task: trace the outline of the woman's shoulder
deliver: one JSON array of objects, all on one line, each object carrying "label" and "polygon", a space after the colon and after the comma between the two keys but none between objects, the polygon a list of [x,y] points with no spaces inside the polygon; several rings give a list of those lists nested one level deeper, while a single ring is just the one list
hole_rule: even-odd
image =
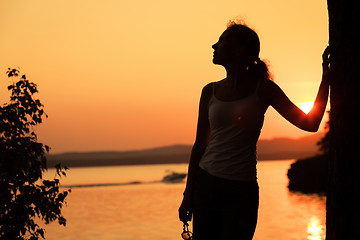
[{"label": "woman's shoulder", "polygon": [[211,83],[207,83],[203,88],[203,91],[206,91],[213,88],[213,84],[215,84],[215,82],[209,82]]},{"label": "woman's shoulder", "polygon": [[211,82],[207,84],[202,88],[201,97],[201,98],[205,99],[209,99],[211,96],[212,95],[214,82]]},{"label": "woman's shoulder", "polygon": [[263,80],[259,80],[261,81],[261,85],[266,86],[264,87],[269,87],[270,86],[271,87],[275,85],[277,86],[277,85],[273,80],[267,79],[261,79]]},{"label": "woman's shoulder", "polygon": [[207,95],[211,93],[212,95],[213,91],[213,90],[215,86],[215,84],[217,84],[222,81],[217,81],[219,82],[212,82],[208,83],[204,86],[202,90],[202,94],[206,94]]},{"label": "woman's shoulder", "polygon": [[260,91],[265,94],[271,94],[275,89],[275,91],[280,89],[280,88],[274,81],[266,79],[267,80],[262,80],[262,81],[259,87]]},{"label": "woman's shoulder", "polygon": [[204,91],[206,92],[210,92],[212,93],[215,86],[216,85],[222,85],[224,83],[225,79],[222,79],[222,80],[211,82],[207,84],[203,87],[203,93]]},{"label": "woman's shoulder", "polygon": [[267,106],[271,103],[272,99],[272,98],[276,96],[276,92],[281,91],[280,87],[274,82],[271,80],[270,80],[267,79],[262,81],[259,87],[258,94],[258,95],[264,104],[266,106]]},{"label": "woman's shoulder", "polygon": [[201,94],[201,99],[202,99],[207,102],[209,101],[212,96],[214,92],[214,88],[216,83],[219,83],[217,82],[209,82],[211,83],[207,83],[203,88]]}]

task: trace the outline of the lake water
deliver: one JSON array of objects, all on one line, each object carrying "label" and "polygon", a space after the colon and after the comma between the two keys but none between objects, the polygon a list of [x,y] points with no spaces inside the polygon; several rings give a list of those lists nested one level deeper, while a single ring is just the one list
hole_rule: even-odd
[{"label": "lake water", "polygon": [[[135,182],[142,182],[138,184],[128,184],[108,186],[84,187],[73,187],[68,200],[68,205],[63,209],[63,213],[68,222],[66,227],[60,226],[56,223],[45,225],[46,231],[46,239],[54,240],[160,240],[181,239],[182,224],[178,219],[178,208],[181,201],[185,183],[169,184],[159,182],[168,170],[180,172],[186,172],[187,164],[165,164],[158,165],[74,168],[70,169],[66,178],[62,180],[63,185],[102,185]],[[294,160],[283,160],[279,161],[262,161],[258,163],[258,179],[260,190],[259,218],[254,240],[302,240],[306,239],[315,240],[325,239],[325,198],[315,195],[307,195],[289,192],[287,188],[288,180],[286,174],[289,167]],[[55,173],[51,172],[47,174],[51,176]]]}]

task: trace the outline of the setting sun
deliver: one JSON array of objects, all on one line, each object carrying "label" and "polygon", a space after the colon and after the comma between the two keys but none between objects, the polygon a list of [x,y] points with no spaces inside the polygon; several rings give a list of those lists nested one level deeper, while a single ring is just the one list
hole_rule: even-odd
[{"label": "setting sun", "polygon": [[314,102],[310,101],[308,102],[304,102],[302,104],[301,102],[299,107],[304,113],[308,114],[311,110],[313,106]]},{"label": "setting sun", "polygon": [[323,231],[324,225],[323,227],[320,223],[319,225],[319,220],[315,217],[313,217],[308,225],[308,232],[310,235],[308,237],[309,240],[321,240],[323,236]]}]

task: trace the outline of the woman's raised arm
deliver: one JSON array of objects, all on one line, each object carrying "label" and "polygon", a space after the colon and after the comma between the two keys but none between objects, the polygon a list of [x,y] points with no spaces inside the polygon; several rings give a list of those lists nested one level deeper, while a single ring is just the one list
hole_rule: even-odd
[{"label": "woman's raised arm", "polygon": [[269,104],[277,111],[286,119],[297,127],[306,131],[315,132],[318,130],[320,124],[324,114],[326,107],[328,99],[329,91],[329,52],[330,50],[328,46],[323,53],[323,71],[322,80],[313,106],[310,112],[306,114],[294,104],[293,104],[281,89],[276,84],[272,82],[268,82],[269,95]]}]

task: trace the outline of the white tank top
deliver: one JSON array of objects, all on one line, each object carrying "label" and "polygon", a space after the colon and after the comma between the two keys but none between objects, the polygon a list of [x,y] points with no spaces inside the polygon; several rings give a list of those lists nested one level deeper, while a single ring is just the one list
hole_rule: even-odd
[{"label": "white tank top", "polygon": [[264,119],[264,112],[257,94],[259,85],[256,88],[255,92],[249,96],[235,101],[222,101],[216,98],[214,94],[214,89],[215,83],[213,83],[213,94],[209,101],[208,108],[210,128],[210,141],[199,164],[202,169],[217,177],[231,180],[246,181],[257,180],[256,167],[256,147],[263,123]]}]

